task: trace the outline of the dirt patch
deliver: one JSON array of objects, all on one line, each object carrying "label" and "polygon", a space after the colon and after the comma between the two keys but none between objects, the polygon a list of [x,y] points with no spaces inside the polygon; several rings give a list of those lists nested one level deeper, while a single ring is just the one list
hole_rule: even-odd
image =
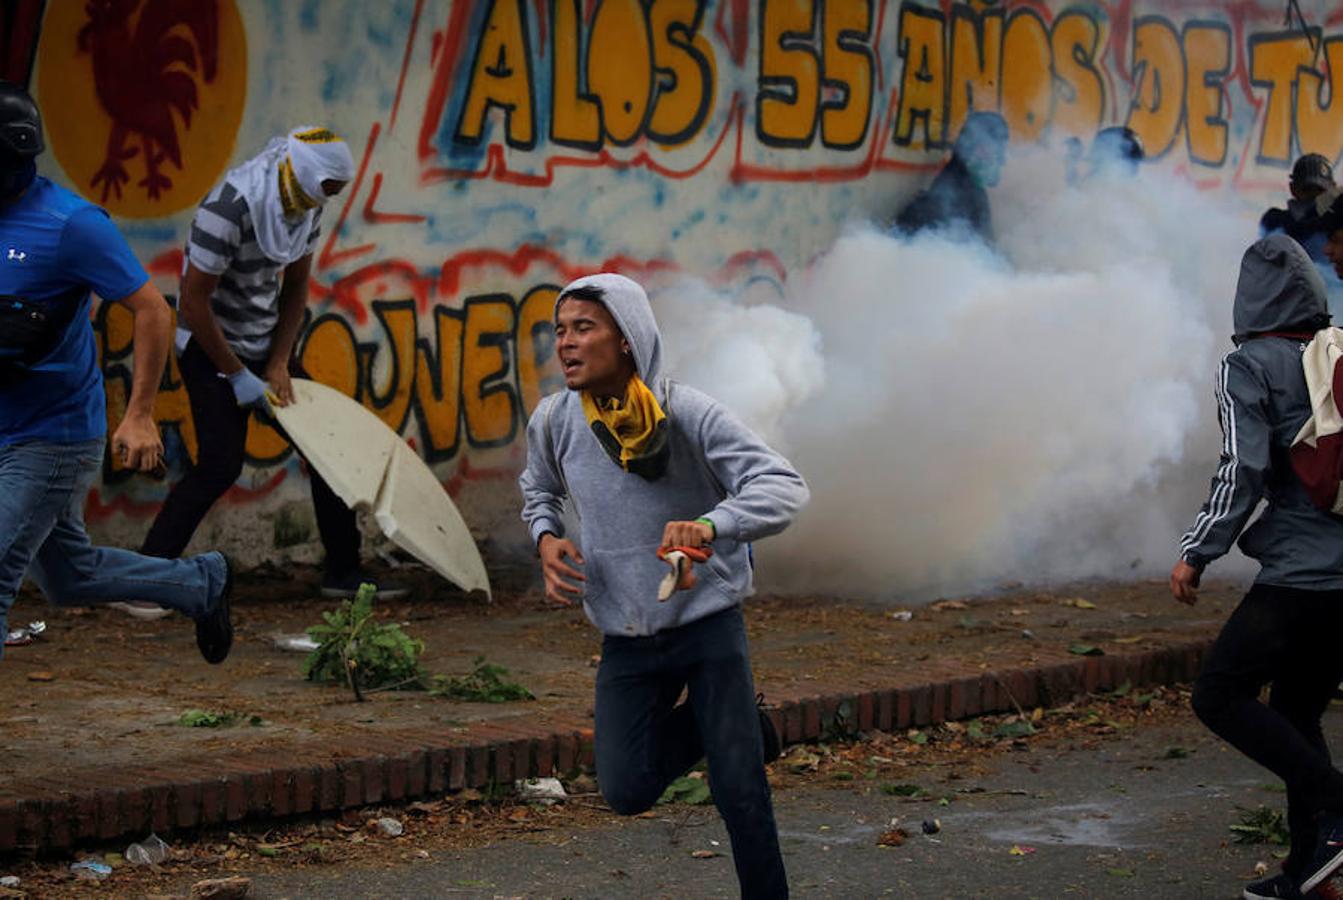
[{"label": "dirt patch", "polygon": [[[0,698],[0,796],[20,796],[25,783],[83,788],[110,771],[171,768],[176,762],[221,752],[318,750],[338,740],[415,728],[464,729],[486,720],[548,713],[589,716],[600,638],[578,609],[549,609],[527,569],[494,574],[498,587],[494,605],[456,593],[425,571],[399,570],[396,576],[413,584],[416,599],[385,605],[380,613],[426,643],[424,666],[429,673],[465,674],[478,656],[505,667],[537,696],[535,701],[494,705],[440,700],[422,692],[385,693],[358,704],[344,688],[305,682],[300,674],[304,654],[276,648],[273,635],[300,633],[333,604],[318,597],[316,569],[259,570],[240,578],[236,596],[237,644],[225,665],[208,667],[197,655],[192,625],[180,617],[142,623],[110,609],[56,610],[25,593],[11,614],[11,625],[44,618],[49,630],[37,644],[7,649]],[[1166,645],[1213,634],[1241,594],[1243,585],[1209,583],[1202,603],[1192,610],[1172,602],[1163,582],[1073,585],[1049,590],[1010,590],[997,595],[913,608],[910,621],[895,617],[892,608],[829,598],[755,598],[746,611],[758,686],[765,693],[796,693],[813,684],[873,688],[950,659],[981,668],[1025,665],[1080,644],[1114,652]],[[176,722],[190,708],[237,713],[232,728],[189,728]],[[37,673],[49,673],[50,680],[29,680]]]}]

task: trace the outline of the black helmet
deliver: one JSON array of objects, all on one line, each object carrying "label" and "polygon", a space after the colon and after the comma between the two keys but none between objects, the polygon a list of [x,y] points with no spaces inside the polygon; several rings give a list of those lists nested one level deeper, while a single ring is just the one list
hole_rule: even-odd
[{"label": "black helmet", "polygon": [[45,150],[40,113],[36,104],[28,92],[21,87],[10,83],[0,82],[0,153],[23,158],[33,158]]},{"label": "black helmet", "polygon": [[1316,188],[1325,192],[1335,187],[1332,165],[1326,157],[1317,153],[1309,153],[1297,158],[1291,171],[1290,184],[1298,188]]},{"label": "black helmet", "polygon": [[1133,129],[1125,126],[1111,126],[1101,130],[1096,134],[1091,150],[1092,160],[1105,159],[1116,161],[1122,160],[1136,165],[1146,157],[1141,139]]}]

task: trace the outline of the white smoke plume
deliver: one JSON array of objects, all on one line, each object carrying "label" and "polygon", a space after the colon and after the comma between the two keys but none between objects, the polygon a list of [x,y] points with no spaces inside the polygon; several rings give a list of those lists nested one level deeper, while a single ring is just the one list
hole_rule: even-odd
[{"label": "white smoke plume", "polygon": [[1040,152],[1013,160],[992,199],[998,251],[930,234],[905,241],[856,225],[767,304],[729,297],[698,284],[674,285],[654,298],[667,339],[669,371],[719,398],[786,450],[812,486],[813,502],[789,533],[762,544],[762,582],[769,589],[913,598],[978,589],[1012,580],[1036,582],[1095,576],[1153,575],[1170,567],[1178,539],[1205,493],[1219,447],[1211,390],[1217,358],[1229,348],[1231,305],[1241,254],[1256,236],[1254,217],[1235,197],[1199,191],[1180,179],[1146,169],[1137,180],[1096,179],[1065,190],[1060,160]]}]

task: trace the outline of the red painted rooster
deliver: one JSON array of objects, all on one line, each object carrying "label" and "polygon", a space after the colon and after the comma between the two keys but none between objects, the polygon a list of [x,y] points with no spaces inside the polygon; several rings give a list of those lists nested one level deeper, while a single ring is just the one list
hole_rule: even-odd
[{"label": "red painted rooster", "polygon": [[[143,150],[146,177],[138,182],[152,200],[173,184],[159,169],[166,160],[183,169],[175,110],[187,128],[198,105],[197,77],[210,84],[215,78],[218,61],[219,19],[218,0],[146,0],[133,29],[130,21],[143,0],[89,0],[85,8],[89,20],[78,33],[78,51],[91,53],[97,98],[113,121],[103,164],[90,180],[90,188],[102,187],[102,203],[113,193],[120,199],[123,186],[129,179],[124,163]],[[131,143],[138,137],[140,148]]]}]

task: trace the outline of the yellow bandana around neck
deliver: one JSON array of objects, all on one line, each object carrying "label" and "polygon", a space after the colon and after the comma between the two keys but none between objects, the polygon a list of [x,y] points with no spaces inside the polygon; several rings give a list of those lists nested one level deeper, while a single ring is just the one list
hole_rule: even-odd
[{"label": "yellow bandana around neck", "polygon": [[589,426],[593,428],[611,456],[624,470],[639,473],[638,461],[660,452],[665,446],[665,428],[659,428],[667,417],[652,391],[637,374],[629,380],[624,399],[594,397],[589,391],[581,391],[582,407]]},{"label": "yellow bandana around neck", "polygon": [[280,196],[283,212],[286,217],[295,218],[318,206],[318,204],[309,198],[299,184],[293,170],[292,162],[287,155],[278,168],[278,172]]}]

